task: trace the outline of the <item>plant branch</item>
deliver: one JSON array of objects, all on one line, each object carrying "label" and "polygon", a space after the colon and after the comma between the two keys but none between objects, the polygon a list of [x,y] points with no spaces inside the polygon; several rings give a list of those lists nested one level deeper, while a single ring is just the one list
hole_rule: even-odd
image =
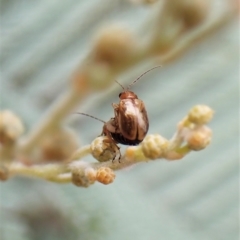
[{"label": "plant branch", "polygon": [[[95,60],[93,56],[95,50],[88,55],[77,72],[80,76],[83,75],[87,78],[83,81],[79,81],[80,83],[79,90],[71,89],[65,94],[62,95],[53,105],[46,114],[34,128],[30,132],[25,138],[21,146],[20,151],[26,154],[30,153],[34,147],[37,145],[44,135],[52,129],[62,121],[76,105],[80,103],[82,99],[88,95],[91,90],[96,90],[92,83],[91,77],[88,73],[96,71],[96,65],[101,72],[104,65]],[[174,36],[178,39],[166,54],[159,56],[160,64],[164,63],[168,63],[174,60],[182,54],[195,43],[210,34],[214,32],[232,20],[235,16],[235,9],[229,7],[230,11],[221,13],[215,18],[211,18],[207,21],[192,31],[189,31],[184,34]],[[144,45],[139,44],[136,50],[122,61],[121,61],[116,64],[112,64],[111,67],[107,67],[102,75],[97,81],[104,81],[104,79],[109,79],[103,87],[106,88],[115,76],[121,73],[143,61],[151,57],[156,57],[161,47],[159,44],[152,45],[152,41],[149,41],[149,43]],[[171,9],[167,4],[166,11],[171,15]],[[155,24],[162,25],[156,22],[159,20],[157,15],[155,15]],[[84,72],[86,67],[88,63],[87,73]],[[164,5],[160,12],[164,13]],[[161,22],[165,20],[160,17]],[[164,14],[166,17],[167,13]]]}]

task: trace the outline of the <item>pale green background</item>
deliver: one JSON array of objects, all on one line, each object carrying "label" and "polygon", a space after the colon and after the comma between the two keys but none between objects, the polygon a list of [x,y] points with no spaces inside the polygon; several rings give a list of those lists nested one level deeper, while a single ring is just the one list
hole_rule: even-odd
[{"label": "pale green background", "polygon": [[[57,239],[136,240],[172,240],[181,239],[238,240],[239,230],[239,78],[239,25],[236,20],[194,47],[174,63],[153,71],[132,88],[145,103],[148,111],[150,122],[149,133],[159,133],[169,139],[174,132],[176,124],[187,112],[189,108],[197,104],[207,104],[215,110],[214,120],[209,124],[213,131],[213,141],[208,148],[200,152],[192,153],[180,161],[170,162],[163,160],[143,164],[118,172],[115,182],[108,186],[96,184],[87,189],[78,188],[72,185],[59,185],[39,180],[31,180],[23,178],[16,178],[1,184],[0,235],[2,240],[29,240],[36,239],[53,240]],[[101,25],[116,21],[124,22],[131,29],[136,31],[151,10],[146,6],[134,6],[125,1],[112,1],[102,0],[80,1],[70,0],[66,1],[46,0],[40,1],[6,0],[1,2],[1,109],[9,108],[21,116],[27,128],[32,127],[56,98],[65,91],[72,73],[90,49],[90,41],[93,34]],[[107,120],[114,114],[110,103],[118,101],[119,87],[112,88],[87,99],[77,109]],[[79,116],[70,122],[83,144],[90,143],[101,131],[101,123]],[[138,67],[130,77],[117,79],[126,84],[147,69]]]}]

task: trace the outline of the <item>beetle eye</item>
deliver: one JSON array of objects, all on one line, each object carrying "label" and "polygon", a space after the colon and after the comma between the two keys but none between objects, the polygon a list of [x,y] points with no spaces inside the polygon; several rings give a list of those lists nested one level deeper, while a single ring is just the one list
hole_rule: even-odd
[{"label": "beetle eye", "polygon": [[121,97],[122,93],[119,93],[119,99]]}]

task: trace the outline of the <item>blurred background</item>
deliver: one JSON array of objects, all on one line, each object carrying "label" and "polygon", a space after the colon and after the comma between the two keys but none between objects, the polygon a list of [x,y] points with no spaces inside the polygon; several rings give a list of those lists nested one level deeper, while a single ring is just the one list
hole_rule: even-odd
[{"label": "blurred background", "polygon": [[[71,185],[61,185],[39,180],[24,178],[14,178],[1,184],[0,233],[1,239],[6,240],[102,239],[107,240],[134,239],[138,240],[153,239],[162,239],[166,240],[185,239],[237,240],[239,236],[239,52],[239,25],[237,17],[212,34],[205,37],[176,60],[144,76],[132,89],[145,103],[149,116],[150,126],[149,133],[158,133],[169,139],[175,131],[177,122],[182,119],[191,107],[197,104],[207,104],[216,112],[210,125],[213,133],[212,143],[203,151],[191,153],[181,160],[175,161],[157,160],[116,172],[117,176],[113,184],[106,186],[97,183],[86,189]],[[1,109],[10,109],[21,117],[27,130],[34,126],[52,103],[68,88],[71,75],[75,71],[90,49],[92,37],[100,27],[116,22],[123,24],[136,33],[154,9],[156,5],[135,4],[126,0],[55,1],[2,0],[0,20],[1,24]],[[107,121],[113,114],[111,103],[118,102],[119,86],[113,82],[111,87],[89,96],[76,110],[91,114]],[[69,118],[67,124],[78,134],[81,145],[88,144],[101,133],[102,123],[80,116]],[[118,77],[118,81],[126,85],[150,67],[146,64],[135,68],[127,74]],[[216,0],[217,5],[220,9],[224,0]]]}]

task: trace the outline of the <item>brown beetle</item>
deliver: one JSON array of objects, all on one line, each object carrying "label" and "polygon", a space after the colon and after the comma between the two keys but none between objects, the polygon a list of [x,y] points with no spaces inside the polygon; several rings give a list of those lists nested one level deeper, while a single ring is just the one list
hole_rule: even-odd
[{"label": "brown beetle", "polygon": [[124,91],[119,94],[120,101],[118,105],[114,103],[112,105],[114,109],[114,113],[115,117],[106,122],[100,119],[90,115],[83,113],[78,113],[95,119],[100,121],[104,123],[103,129],[101,135],[107,136],[109,140],[109,143],[113,143],[116,147],[116,148],[119,153],[119,160],[121,157],[120,148],[116,145],[119,143],[125,145],[137,145],[142,142],[148,131],[149,123],[147,113],[143,101],[139,99],[135,93],[128,89],[135,83],[144,75],[150,71],[161,66],[157,66],[145,72],[141,75],[135,80],[125,89],[121,84],[116,81],[122,88]]},{"label": "brown beetle", "polygon": [[147,133],[149,127],[149,123],[145,106],[142,100],[138,99],[137,95],[130,91],[126,91],[119,94],[120,100],[119,104],[112,104],[114,109],[115,117],[110,125],[115,128],[115,132],[110,131],[109,125],[109,121],[106,125],[106,127],[110,132],[112,137],[116,142],[126,145],[137,145],[142,142],[144,138]]},{"label": "brown beetle", "polygon": [[[112,105],[114,109],[115,118],[109,123],[109,121],[106,125],[107,130],[111,133],[112,138],[118,143],[125,145],[137,145],[142,142],[148,131],[149,123],[147,113],[143,101],[139,99],[135,93],[128,89],[135,83],[144,75],[150,71],[161,66],[157,66],[147,71],[142,74],[135,80],[125,89],[121,84],[116,81],[123,89],[124,91],[119,94],[120,101],[118,105],[114,103]],[[110,128],[114,128],[115,129],[114,133]]]}]

